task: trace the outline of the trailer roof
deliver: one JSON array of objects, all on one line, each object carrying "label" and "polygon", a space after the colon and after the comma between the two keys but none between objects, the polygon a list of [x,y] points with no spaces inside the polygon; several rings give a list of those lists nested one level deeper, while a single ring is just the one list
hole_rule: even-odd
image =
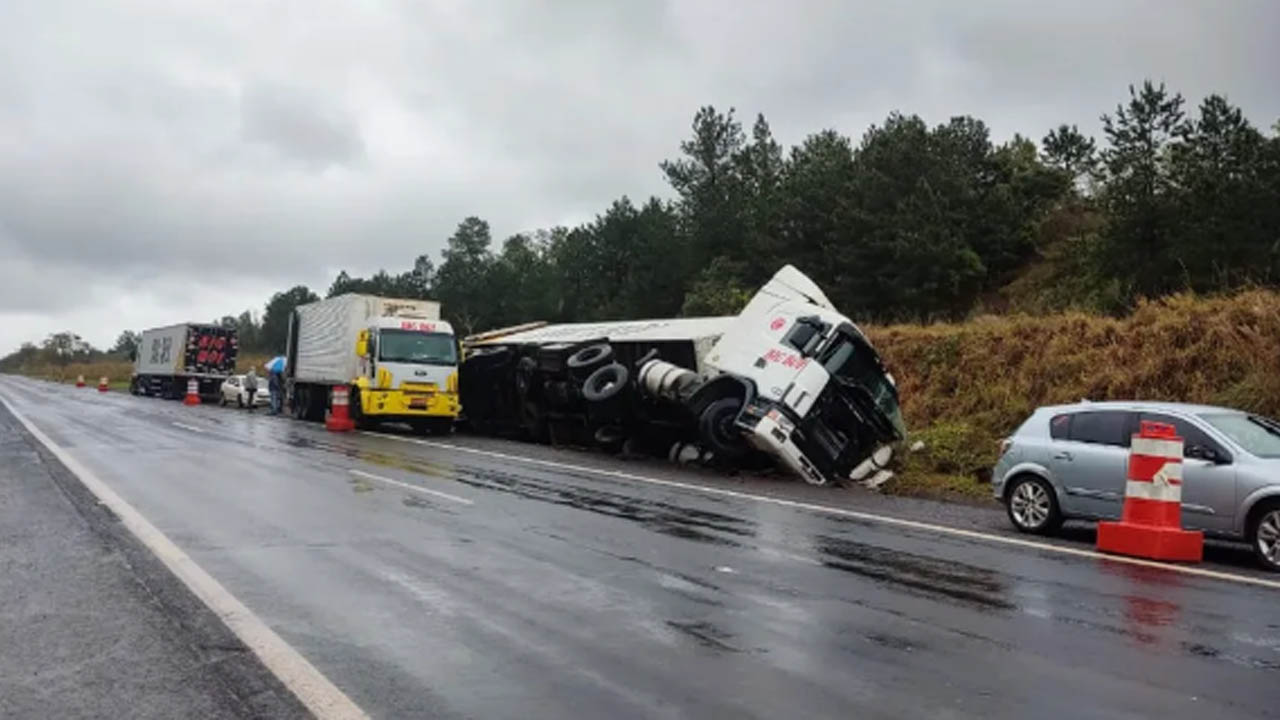
[{"label": "trailer roof", "polygon": [[694,340],[714,337],[724,334],[736,317],[718,317],[681,318],[589,323],[576,323],[554,324],[498,335],[483,333],[482,338],[467,343],[477,345],[492,345],[522,343],[575,342],[597,339],[640,341]]}]

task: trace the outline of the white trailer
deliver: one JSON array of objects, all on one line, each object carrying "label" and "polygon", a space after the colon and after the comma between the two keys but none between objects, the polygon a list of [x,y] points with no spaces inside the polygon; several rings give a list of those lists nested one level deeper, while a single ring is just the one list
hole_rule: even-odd
[{"label": "white trailer", "polygon": [[234,372],[238,351],[237,330],[216,325],[197,323],[183,323],[143,331],[137,351],[130,388],[132,394],[176,398],[185,396],[189,380],[196,380],[200,396],[217,398],[221,382]]},{"label": "white trailer", "polygon": [[654,439],[658,448],[674,443],[697,442],[722,461],[745,459],[753,447],[815,485],[857,479],[889,461],[890,445],[905,437],[895,384],[867,339],[853,322],[836,310],[819,287],[792,266],[785,266],[757,293],[739,316],[551,325],[486,333],[468,340],[468,356],[461,369],[461,389],[466,421],[481,432],[521,435],[542,441],[619,446],[627,439]]}]

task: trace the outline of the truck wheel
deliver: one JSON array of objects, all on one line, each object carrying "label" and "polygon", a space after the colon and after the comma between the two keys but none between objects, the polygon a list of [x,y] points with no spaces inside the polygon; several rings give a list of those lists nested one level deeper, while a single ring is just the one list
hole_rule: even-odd
[{"label": "truck wheel", "polygon": [[583,397],[590,402],[602,402],[617,396],[624,389],[629,378],[629,372],[625,366],[615,362],[596,369],[586,380],[583,387]]},{"label": "truck wheel", "polygon": [[293,400],[293,413],[295,420],[304,421],[308,419],[308,407],[309,393],[306,388],[296,388]]},{"label": "truck wheel", "polygon": [[568,358],[566,362],[570,375],[579,379],[588,377],[600,367],[610,362],[614,356],[613,348],[608,343],[600,343],[588,346],[577,351]]},{"label": "truck wheel", "polygon": [[520,359],[517,365],[514,378],[516,390],[519,397],[526,397],[531,389],[534,375],[537,369],[537,363],[533,358],[525,357]]},{"label": "truck wheel", "polygon": [[742,405],[742,400],[736,397],[726,397],[711,403],[704,409],[699,418],[699,434],[704,443],[710,448],[717,457],[732,459],[743,457],[748,451],[744,440],[734,424]]}]

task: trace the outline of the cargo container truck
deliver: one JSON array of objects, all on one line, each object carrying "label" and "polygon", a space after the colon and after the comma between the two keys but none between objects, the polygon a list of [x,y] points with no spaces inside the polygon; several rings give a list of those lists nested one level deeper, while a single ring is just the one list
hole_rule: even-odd
[{"label": "cargo container truck", "polygon": [[440,304],[429,300],[386,298],[360,294],[346,294],[297,307],[290,317],[285,373],[287,406],[297,419],[322,421],[331,405],[334,386],[349,385],[349,412],[359,428],[385,423],[403,423],[420,432],[451,432],[460,408],[458,393],[458,345],[451,326],[440,318]]},{"label": "cargo container truck", "polygon": [[136,355],[129,389],[132,394],[178,399],[186,395],[189,380],[195,380],[200,398],[218,399],[221,383],[234,372],[238,351],[236,329],[211,324],[183,323],[143,331]]}]

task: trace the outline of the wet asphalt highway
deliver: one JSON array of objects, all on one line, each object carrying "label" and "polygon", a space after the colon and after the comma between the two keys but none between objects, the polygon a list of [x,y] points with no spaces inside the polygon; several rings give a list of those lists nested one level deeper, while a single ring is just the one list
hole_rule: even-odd
[{"label": "wet asphalt highway", "polygon": [[[729,497],[368,434],[329,434],[319,426],[208,406],[199,407],[3,377],[0,395],[128,501],[373,717],[571,718],[684,717],[1131,717],[1260,718],[1280,715],[1280,590],[847,518],[741,497]],[[665,476],[697,484],[708,480],[673,469]]]}]

